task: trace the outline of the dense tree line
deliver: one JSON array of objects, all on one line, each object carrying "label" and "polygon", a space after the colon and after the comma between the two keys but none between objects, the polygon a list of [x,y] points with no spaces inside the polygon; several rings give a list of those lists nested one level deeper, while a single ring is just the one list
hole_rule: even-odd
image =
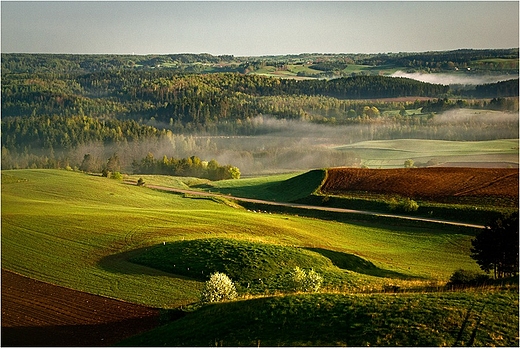
[{"label": "dense tree line", "polygon": [[116,119],[103,120],[84,116],[74,116],[70,117],[60,116],[32,116],[30,117],[10,117],[2,119],[2,146],[11,151],[27,151],[31,149],[73,149],[80,145],[96,142],[106,144],[139,141],[145,139],[158,138],[167,134],[166,130],[159,130],[155,127],[139,124],[133,120],[120,121]]},{"label": "dense tree line", "polygon": [[470,95],[476,97],[484,98],[489,97],[495,98],[512,97],[519,95],[519,79],[512,79],[510,80],[502,81],[495,83],[485,84],[476,86],[474,91],[468,91],[461,93],[464,95]]},{"label": "dense tree line", "polygon": [[[134,119],[169,128],[179,132],[183,131],[225,128],[231,122],[253,118],[260,114],[267,114],[283,118],[301,118],[308,119],[303,111],[310,106],[290,106],[283,99],[296,100],[300,97],[314,97],[325,96],[338,99],[410,96],[438,96],[448,91],[446,86],[429,84],[407,79],[372,76],[362,76],[332,80],[309,80],[305,81],[283,80],[255,75],[246,75],[234,73],[202,74],[173,74],[163,70],[156,71],[104,72],[76,75],[37,74],[33,75],[24,74],[6,75],[2,85],[2,117],[18,116],[23,117],[39,115],[86,116],[103,118]],[[327,110],[314,110],[314,114],[327,114]],[[270,98],[271,103],[277,101],[279,105],[271,105],[264,102]]]},{"label": "dense tree line", "polygon": [[208,162],[202,160],[196,156],[192,156],[188,158],[176,159],[176,158],[164,156],[161,160],[155,158],[151,152],[147,156],[139,161],[135,159],[132,164],[133,172],[139,174],[157,174],[179,176],[185,176],[210,179],[210,180],[240,179],[240,170],[236,167],[229,165],[221,166],[215,159]]},{"label": "dense tree line", "polygon": [[233,62],[235,58],[231,55],[215,56],[208,54],[180,54],[158,55],[119,55],[109,54],[97,55],[53,54],[28,54],[1,54],[1,61],[2,73],[46,73],[50,72],[59,74],[62,73],[86,73],[104,71],[115,71],[141,69],[155,69],[162,65],[171,66],[196,63],[218,63],[222,61]]},{"label": "dense tree line", "polygon": [[[422,113],[439,113],[454,109],[466,108],[474,106],[470,101],[463,99],[456,99],[456,100],[445,98],[438,98],[440,99],[429,100],[424,103],[422,109]],[[518,98],[493,98],[488,101],[482,101],[477,103],[481,108],[485,108],[491,110],[502,111],[517,112],[519,108],[518,102]]]},{"label": "dense tree line", "polygon": [[309,66],[309,68],[316,70],[323,71],[328,71],[341,70],[345,69],[348,65],[346,62],[336,61],[327,61],[323,62],[317,62]]},{"label": "dense tree line", "polygon": [[[453,70],[456,68],[466,68],[471,65],[476,64],[483,69],[488,70],[514,69],[518,70],[518,58],[519,54],[518,47],[514,49],[484,49],[480,50],[464,49],[449,51],[437,51],[417,53],[396,53],[371,55],[359,61],[359,64],[376,65],[381,65],[388,64],[392,65],[412,68],[420,70],[427,70],[433,72],[438,71]],[[500,62],[496,59],[514,59],[515,61],[504,62],[509,66],[500,66]],[[488,65],[483,60],[490,60]],[[513,66],[508,65],[513,64]]]}]

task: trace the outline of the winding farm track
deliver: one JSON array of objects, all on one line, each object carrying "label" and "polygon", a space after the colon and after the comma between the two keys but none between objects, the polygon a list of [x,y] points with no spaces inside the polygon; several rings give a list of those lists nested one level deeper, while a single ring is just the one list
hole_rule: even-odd
[{"label": "winding farm track", "polygon": [[[474,228],[484,228],[485,226],[481,225],[464,223],[449,221],[416,217],[392,214],[386,214],[375,212],[340,208],[317,206],[294,203],[289,203],[269,201],[238,197],[227,195],[206,192],[187,190],[155,185],[148,185],[147,183],[146,187],[157,190],[175,193],[179,193],[191,195],[211,197],[224,197],[238,201],[277,206],[283,206],[287,207],[305,209],[327,211],[341,213],[360,214],[386,217],[398,219],[417,221],[422,221],[441,224]],[[129,183],[136,184],[132,182],[126,182]]]},{"label": "winding farm track", "polygon": [[110,346],[123,339],[151,329],[159,325],[159,310],[70,289],[31,279],[9,271],[2,269],[2,291],[1,298],[2,302],[1,341],[1,346],[61,346],[65,347],[82,346]]}]

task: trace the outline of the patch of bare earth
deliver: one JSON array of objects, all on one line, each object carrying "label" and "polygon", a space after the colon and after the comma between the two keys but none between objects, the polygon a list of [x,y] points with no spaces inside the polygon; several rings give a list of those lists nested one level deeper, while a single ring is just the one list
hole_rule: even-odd
[{"label": "patch of bare earth", "polygon": [[151,329],[159,325],[159,310],[61,287],[28,278],[2,269],[1,287],[2,291],[1,297],[2,303],[1,342],[2,346],[110,346],[123,339]]},{"label": "patch of bare earth", "polygon": [[440,201],[450,198],[484,197],[488,198],[493,197],[504,198],[517,203],[519,195],[519,170],[512,168],[473,168],[451,167],[433,167],[425,168],[370,169],[350,168],[333,168],[328,170],[327,178],[320,190],[324,193],[335,194],[342,194],[352,192],[359,192],[390,195],[398,195],[413,198]]}]

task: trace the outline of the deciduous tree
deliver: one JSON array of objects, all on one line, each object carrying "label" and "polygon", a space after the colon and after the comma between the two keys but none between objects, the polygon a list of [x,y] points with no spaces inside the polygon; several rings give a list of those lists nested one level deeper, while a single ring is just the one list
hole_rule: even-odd
[{"label": "deciduous tree", "polygon": [[482,270],[486,272],[493,271],[494,278],[500,278],[510,276],[518,275],[519,249],[519,239],[518,211],[508,216],[500,218],[489,225],[472,240],[471,256],[479,265]]}]

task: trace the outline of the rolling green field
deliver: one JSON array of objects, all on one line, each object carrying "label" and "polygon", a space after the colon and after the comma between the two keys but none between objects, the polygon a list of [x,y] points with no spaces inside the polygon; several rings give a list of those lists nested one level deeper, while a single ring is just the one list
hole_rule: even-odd
[{"label": "rolling green field", "polygon": [[[219,346],[330,345],[388,345],[393,346],[480,345],[511,346],[517,344],[518,292],[516,287],[438,292],[456,269],[479,270],[469,255],[471,235],[405,223],[391,226],[375,223],[345,223],[288,215],[251,212],[225,201],[163,192],[93,175],[63,170],[12,170],[2,172],[2,267],[32,278],[91,293],[164,309],[185,308],[185,316],[146,333],[123,341],[121,345]],[[266,177],[250,178],[220,183],[222,187],[255,196],[264,191],[265,198],[282,200],[310,194],[323,179],[323,170]],[[235,280],[240,295],[237,301],[201,306],[197,304],[204,280],[213,271],[224,271]],[[298,294],[286,288],[286,276],[295,265],[316,270],[324,279],[322,291],[316,294]],[[210,183],[201,179],[146,176],[147,181],[179,188],[200,186],[206,189]],[[389,288],[398,288],[405,293],[381,293]]]},{"label": "rolling green field", "polygon": [[[420,228],[413,225],[387,227],[382,225],[355,223],[350,224],[274,214],[259,214],[206,199],[195,199],[124,184],[118,181],[76,172],[53,170],[2,171],[2,267],[36,279],[92,293],[158,307],[171,308],[196,301],[202,284],[200,280],[176,275],[134,263],[128,260],[150,247],[166,242],[219,237],[286,246],[321,249],[359,257],[370,262],[379,269],[429,281],[446,281],[454,270],[461,268],[477,270],[477,265],[469,258],[470,236],[465,234],[445,233],[441,230]],[[352,271],[349,283],[353,289],[363,289],[370,284],[381,285],[401,279],[386,278],[359,269]]]},{"label": "rolling green field", "polygon": [[382,140],[366,141],[338,147],[335,149],[355,152],[357,156],[361,158],[363,164],[371,168],[388,168],[403,167],[405,160],[411,159],[417,162],[426,163],[431,160],[441,163],[454,163],[463,162],[471,164],[473,162],[483,165],[487,162],[501,162],[512,165],[518,166],[518,158],[519,154],[518,143],[518,139],[491,140],[489,141],[469,141],[465,142],[459,141],[429,140],[415,139],[399,139],[395,140]]}]

